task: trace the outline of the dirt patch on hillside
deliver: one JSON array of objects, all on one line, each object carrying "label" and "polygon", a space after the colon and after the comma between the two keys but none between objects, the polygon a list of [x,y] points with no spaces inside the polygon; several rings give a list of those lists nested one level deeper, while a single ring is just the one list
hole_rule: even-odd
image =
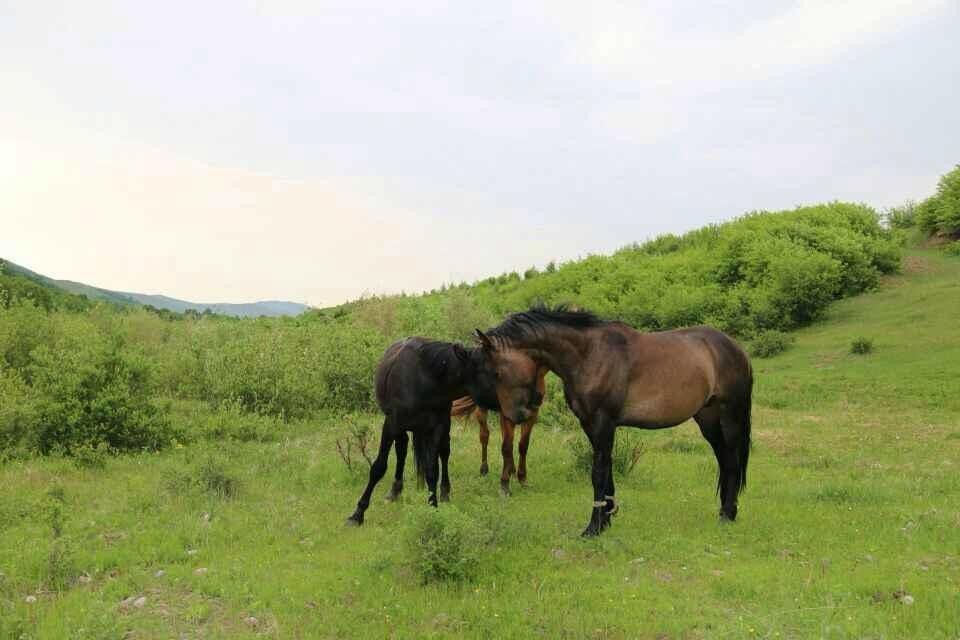
[{"label": "dirt patch on hillside", "polygon": [[903,265],[904,273],[910,274],[923,273],[928,273],[935,270],[927,258],[920,256],[907,256],[904,258]]}]

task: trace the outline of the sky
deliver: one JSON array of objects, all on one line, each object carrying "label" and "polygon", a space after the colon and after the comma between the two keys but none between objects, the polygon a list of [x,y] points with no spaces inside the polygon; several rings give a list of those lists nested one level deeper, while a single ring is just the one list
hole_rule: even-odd
[{"label": "sky", "polygon": [[886,0],[570,2],[311,1],[241,2],[0,2],[0,256],[44,274],[117,290],[157,293],[204,303],[286,299],[323,307],[367,294],[417,291],[599,253],[667,232],[680,232],[752,211],[839,199],[886,207],[932,194],[938,177],[960,162],[960,7],[956,0]]}]

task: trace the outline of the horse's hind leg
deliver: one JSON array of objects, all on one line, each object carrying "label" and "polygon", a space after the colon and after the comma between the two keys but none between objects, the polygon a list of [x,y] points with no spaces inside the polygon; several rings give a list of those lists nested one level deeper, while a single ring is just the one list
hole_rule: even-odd
[{"label": "horse's hind leg", "polygon": [[487,411],[478,407],[475,412],[475,415],[479,425],[479,438],[481,446],[481,461],[480,472],[481,476],[486,476],[489,470],[488,463],[488,455],[487,455],[490,433],[487,421]]},{"label": "horse's hind leg", "polygon": [[382,431],[378,454],[370,468],[368,484],[357,504],[356,510],[347,520],[348,524],[359,525],[364,522],[364,513],[369,505],[371,495],[376,485],[382,478],[386,471],[390,448],[396,435],[393,425],[388,417],[385,421]]},{"label": "horse's hind leg", "polygon": [[395,478],[390,492],[387,497],[387,500],[394,501],[398,499],[403,490],[403,481],[405,464],[408,448],[409,437],[404,430],[400,430],[396,437],[395,444],[395,448],[397,459],[395,473]]},{"label": "horse's hind leg", "polygon": [[501,425],[501,433],[502,437],[501,450],[503,461],[503,466],[501,476],[501,495],[508,496],[511,494],[510,489],[510,478],[515,472],[515,468],[513,454],[513,438],[515,425],[501,413],[500,419]]},{"label": "horse's hind leg", "polygon": [[[446,446],[447,452],[449,448],[450,422],[449,412],[444,415],[428,416],[426,424],[428,429],[427,438],[427,444],[425,476],[429,494],[428,501],[430,505],[436,507],[438,503],[437,488],[439,472],[439,461],[440,451]],[[449,476],[446,480],[447,490],[449,494]]]},{"label": "horse's hind leg", "polygon": [[736,447],[729,444],[731,440],[728,436],[731,427],[726,427],[724,423],[728,421],[727,412],[721,405],[712,405],[702,409],[694,417],[704,438],[710,443],[718,463],[718,482],[717,491],[721,502],[720,519],[734,521],[738,511],[737,500],[740,487],[740,474]]},{"label": "horse's hind leg", "polygon": [[448,502],[451,488],[448,468],[450,453],[450,438],[449,425],[447,425],[446,434],[441,440],[439,448],[439,458],[441,469],[440,489],[439,500],[442,502]]}]

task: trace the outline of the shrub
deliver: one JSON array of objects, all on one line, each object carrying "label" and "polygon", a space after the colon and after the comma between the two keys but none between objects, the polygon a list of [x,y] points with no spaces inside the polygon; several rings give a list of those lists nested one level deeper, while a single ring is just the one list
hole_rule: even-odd
[{"label": "shrub", "polygon": [[917,226],[917,215],[918,205],[914,201],[910,200],[901,205],[889,208],[883,215],[883,218],[889,228],[894,229],[908,229]]},{"label": "shrub", "polygon": [[102,442],[95,445],[84,443],[77,446],[72,451],[74,463],[80,468],[91,469],[101,469],[105,468],[108,457],[113,453],[108,445]]},{"label": "shrub", "polygon": [[150,366],[142,355],[126,351],[113,339],[88,336],[83,340],[74,340],[52,347],[42,346],[33,352],[33,362],[29,369],[33,382],[31,390],[29,423],[26,427],[27,446],[43,455],[59,450],[68,455],[81,446],[97,447],[103,445],[115,451],[158,450],[170,444],[175,435],[165,410],[151,400]]},{"label": "shrub", "polygon": [[873,340],[863,337],[858,337],[851,342],[850,349],[850,354],[865,355],[873,351]]},{"label": "shrub", "polygon": [[211,456],[202,461],[196,469],[196,480],[201,489],[222,499],[230,500],[236,497],[240,489],[240,481],[228,469],[226,463],[221,460]]},{"label": "shrub", "polygon": [[212,441],[271,442],[278,440],[285,425],[276,418],[243,411],[241,404],[237,401],[226,401],[211,409],[202,404],[193,412],[184,417],[194,435],[203,439]]},{"label": "shrub", "polygon": [[954,257],[960,257],[960,241],[956,241],[949,244],[945,246],[943,250],[946,255]]},{"label": "shrub", "polygon": [[423,583],[468,580],[475,576],[484,548],[490,540],[490,533],[465,513],[450,504],[439,509],[420,507],[409,512],[404,534],[404,546],[413,570]]},{"label": "shrub", "polygon": [[[634,439],[631,435],[621,432],[615,440],[611,461],[614,472],[625,478],[631,473],[642,456],[644,449],[643,441]],[[589,442],[582,437],[574,437],[568,442],[573,459],[573,468],[577,473],[590,474],[592,470],[593,458],[593,449]]]},{"label": "shrub", "polygon": [[29,453],[26,443],[26,436],[29,431],[30,419],[26,403],[27,399],[28,389],[16,371],[0,367],[0,459],[21,457]]},{"label": "shrub", "polygon": [[759,358],[767,358],[776,355],[785,351],[792,345],[793,337],[788,334],[778,330],[771,329],[763,331],[757,335],[751,344],[751,354]]}]

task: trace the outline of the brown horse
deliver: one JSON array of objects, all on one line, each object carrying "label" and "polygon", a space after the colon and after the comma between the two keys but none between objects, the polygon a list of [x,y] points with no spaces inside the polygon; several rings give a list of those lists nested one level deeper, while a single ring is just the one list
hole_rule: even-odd
[{"label": "brown horse", "polygon": [[518,424],[530,418],[537,401],[536,377],[543,366],[562,378],[566,402],[578,419],[593,448],[592,476],[594,497],[591,519],[583,535],[597,535],[610,524],[610,517],[617,511],[611,465],[615,428],[620,425],[649,429],[672,427],[693,417],[715,454],[719,467],[718,490],[721,504],[720,519],[735,520],[738,496],[745,486],[750,447],[752,371],[748,356],[728,335],[707,326],[652,333],[641,333],[623,323],[604,321],[587,312],[535,307],[526,312],[512,314],[501,325],[484,333],[477,330],[489,372],[495,376],[498,402],[504,415]]},{"label": "brown horse", "polygon": [[[519,465],[515,467],[513,453],[513,443],[516,424],[500,412],[500,424],[502,440],[501,449],[503,463],[500,481],[501,492],[505,497],[510,495],[510,477],[515,474],[521,486],[526,485],[527,471],[526,460],[532,429],[537,420],[539,409],[539,400],[537,406],[526,420],[520,424],[521,432],[518,447]],[[478,423],[481,448],[481,459],[480,474],[486,476],[489,470],[487,452],[490,432],[487,421],[488,410],[477,405],[473,398],[467,396],[454,401],[450,415],[455,418],[474,418]],[[545,392],[545,382],[546,368],[538,373],[537,392],[541,401]]]}]

